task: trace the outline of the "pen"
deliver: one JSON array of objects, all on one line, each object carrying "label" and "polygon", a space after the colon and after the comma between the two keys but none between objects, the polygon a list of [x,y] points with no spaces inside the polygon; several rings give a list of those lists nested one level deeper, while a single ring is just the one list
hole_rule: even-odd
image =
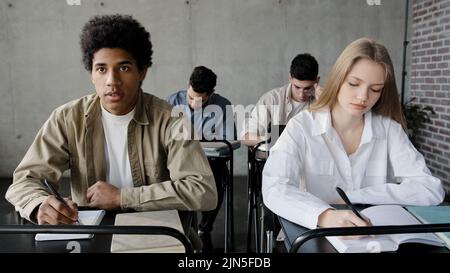
[{"label": "pen", "polygon": [[[52,185],[53,184],[49,183],[46,179],[44,179],[44,183],[51,192],[56,198],[58,200],[68,207],[70,208],[70,207],[67,203],[62,197],[55,189]],[[77,219],[76,223],[81,224],[81,222]]]},{"label": "pen", "polygon": [[367,220],[363,218],[361,214],[358,212],[345,193],[340,187],[336,187],[336,190],[340,196],[344,201],[346,204],[353,212],[355,214],[361,219],[366,222]]}]

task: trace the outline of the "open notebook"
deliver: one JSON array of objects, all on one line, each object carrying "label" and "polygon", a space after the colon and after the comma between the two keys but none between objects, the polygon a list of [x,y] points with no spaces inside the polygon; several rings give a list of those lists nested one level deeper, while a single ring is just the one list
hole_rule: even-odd
[{"label": "open notebook", "polygon": [[[445,245],[437,236],[432,233],[417,233],[415,234],[392,234],[368,236],[360,239],[347,239],[344,237],[335,236],[331,237],[326,237],[329,242],[341,253],[381,252],[392,251],[396,251],[401,243],[419,243],[440,246]],[[410,213],[402,207],[398,205],[378,205],[359,211],[364,215],[369,218],[374,226],[389,225],[411,225],[420,224],[422,223]]]},{"label": "open notebook", "polygon": [[[35,241],[41,241],[64,240],[72,240],[85,239],[89,239],[93,238],[94,234],[72,234],[42,233],[38,233],[35,237]],[[79,211],[79,220],[82,225],[99,225],[103,218],[105,214],[105,210],[88,210],[84,211]]]},{"label": "open notebook", "polygon": [[[182,243],[174,237],[163,235],[122,235],[114,234],[112,239],[111,248],[111,252],[120,253],[124,253],[128,252],[133,253],[171,253],[169,252],[182,253],[186,251]],[[116,216],[115,225],[119,226],[123,225],[138,226],[164,226],[174,228],[183,233],[182,225],[177,210],[164,210],[162,211],[153,211],[130,213],[117,214]]]}]

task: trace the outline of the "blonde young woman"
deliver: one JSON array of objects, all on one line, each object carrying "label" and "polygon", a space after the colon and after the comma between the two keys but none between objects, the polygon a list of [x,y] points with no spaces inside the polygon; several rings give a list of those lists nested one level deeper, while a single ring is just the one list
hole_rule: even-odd
[{"label": "blonde young woman", "polygon": [[330,73],[321,95],[308,111],[301,112],[290,121],[271,152],[263,173],[263,198],[265,205],[275,213],[293,222],[308,228],[324,227],[361,226],[369,225],[368,221],[363,221],[349,210],[334,210],[329,204],[344,203],[334,188],[341,187],[353,203],[374,204],[437,205],[443,200],[444,192],[440,180],[432,176],[422,156],[413,146],[405,133],[405,123],[398,97],[393,66],[387,48],[372,39],[361,38],[348,45],[340,55]]}]

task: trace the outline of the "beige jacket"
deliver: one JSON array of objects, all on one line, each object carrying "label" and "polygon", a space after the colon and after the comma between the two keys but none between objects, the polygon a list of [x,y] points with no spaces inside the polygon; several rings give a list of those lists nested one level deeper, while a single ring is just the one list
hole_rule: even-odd
[{"label": "beige jacket", "polygon": [[295,108],[291,96],[291,84],[288,84],[272,90],[264,94],[259,100],[253,109],[247,123],[244,123],[243,129],[241,132],[241,137],[245,137],[245,134],[250,133],[265,137],[267,133],[269,124],[278,125],[286,125],[289,119],[308,107],[309,103],[301,103]]},{"label": "beige jacket", "polygon": [[[140,211],[169,209],[188,210],[213,210],[217,203],[217,193],[212,172],[206,157],[198,141],[188,140],[181,140],[171,133],[174,126],[184,121],[179,118],[171,117],[171,107],[164,101],[154,96],[141,92],[136,108],[134,117],[128,127],[128,150],[134,187],[121,190],[121,209],[132,209]],[[14,173],[13,182],[6,194],[6,199],[13,204],[21,216],[29,220],[32,212],[49,194],[41,181],[45,178],[49,181],[58,182],[64,171],[70,169],[71,181],[71,193],[73,201],[82,206],[87,205],[86,194],[88,188],[99,180],[106,181],[106,168],[104,150],[105,137],[101,119],[101,110],[99,97],[93,94],[68,103],[57,108],[39,131],[34,141]]]}]

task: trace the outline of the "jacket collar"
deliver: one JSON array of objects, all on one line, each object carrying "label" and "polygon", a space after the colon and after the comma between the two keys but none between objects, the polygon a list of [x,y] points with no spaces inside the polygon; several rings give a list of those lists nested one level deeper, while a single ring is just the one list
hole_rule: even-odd
[{"label": "jacket collar", "polygon": [[[135,113],[133,119],[137,124],[143,125],[147,125],[149,124],[149,120],[147,114],[145,103],[143,97],[143,92],[141,88],[139,91],[137,105],[136,103]],[[89,105],[85,112],[85,116],[87,119],[94,118],[99,116],[101,112],[100,99],[98,95],[95,95],[93,102]]]},{"label": "jacket collar", "polygon": [[291,91],[292,93],[291,88],[291,83],[289,83],[288,85],[287,83],[285,95],[285,100],[286,104],[292,104]]},{"label": "jacket collar", "polygon": [[[138,100],[136,106],[135,114],[133,118],[137,124],[144,125],[148,125],[149,123],[146,106],[143,97],[143,92],[141,88],[139,91]],[[148,106],[151,106],[152,101],[151,101]]]}]

